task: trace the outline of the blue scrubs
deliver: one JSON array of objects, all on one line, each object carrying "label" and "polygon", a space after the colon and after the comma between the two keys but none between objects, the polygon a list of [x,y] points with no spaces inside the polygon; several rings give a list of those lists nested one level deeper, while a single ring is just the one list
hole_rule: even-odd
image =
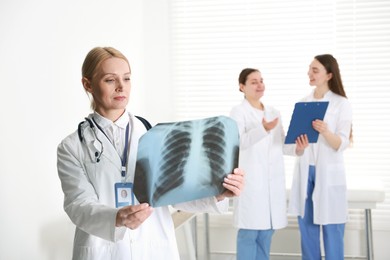
[{"label": "blue scrubs", "polygon": [[302,260],[321,260],[320,235],[320,228],[322,227],[325,255],[326,260],[344,260],[344,234],[345,224],[338,224],[318,225],[313,223],[313,205],[312,196],[315,184],[315,166],[309,166],[309,174],[307,192],[307,196],[305,204],[305,211],[304,218],[299,216],[298,219],[301,237]]},{"label": "blue scrubs", "polygon": [[259,230],[239,229],[237,236],[237,260],[270,260],[270,253],[271,241],[274,231],[273,229],[265,230]]}]

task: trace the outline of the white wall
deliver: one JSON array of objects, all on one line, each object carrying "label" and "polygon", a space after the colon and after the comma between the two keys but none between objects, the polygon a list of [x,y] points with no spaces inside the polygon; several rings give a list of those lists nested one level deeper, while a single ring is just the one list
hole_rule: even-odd
[{"label": "white wall", "polygon": [[[150,0],[146,1],[128,0],[107,1],[103,0],[64,1],[38,0],[0,0],[0,120],[0,259],[63,260],[70,258],[74,228],[63,211],[62,206],[63,197],[56,169],[56,146],[65,136],[76,130],[78,124],[89,112],[89,101],[80,84],[81,64],[87,52],[95,46],[113,46],[119,49],[129,58],[132,68],[132,93],[129,108],[136,114],[145,116],[153,123],[173,120],[173,112],[170,68],[169,19],[168,21],[169,0]],[[374,231],[374,238],[376,259],[386,259],[389,253],[387,244],[388,232]],[[355,248],[356,252],[361,252],[362,248]],[[364,243],[360,243],[364,250]]]},{"label": "white wall", "polygon": [[41,260],[70,259],[74,227],[69,221],[62,208],[63,197],[56,169],[56,147],[61,140],[77,128],[77,124],[89,113],[89,101],[83,90],[80,80],[81,76],[81,66],[86,53],[95,46],[113,46],[122,51],[129,59],[132,66],[132,93],[129,108],[137,114],[142,115],[154,122],[166,120],[170,120],[169,69],[167,60],[169,47],[166,30],[166,1],[157,0],[139,1],[120,0],[110,1],[101,0],[65,1],[37,0],[0,0],[0,76],[1,80],[0,111],[0,259],[34,259]]}]

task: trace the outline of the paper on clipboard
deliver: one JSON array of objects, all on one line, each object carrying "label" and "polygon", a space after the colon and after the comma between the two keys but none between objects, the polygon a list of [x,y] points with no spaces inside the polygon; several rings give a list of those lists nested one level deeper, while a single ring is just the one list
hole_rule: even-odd
[{"label": "paper on clipboard", "polygon": [[313,129],[312,125],[312,121],[318,119],[323,120],[328,106],[329,102],[325,102],[300,102],[296,103],[291,119],[288,131],[285,140],[285,144],[293,144],[299,135],[306,134],[308,137],[310,143],[316,143],[318,139],[319,133]]}]

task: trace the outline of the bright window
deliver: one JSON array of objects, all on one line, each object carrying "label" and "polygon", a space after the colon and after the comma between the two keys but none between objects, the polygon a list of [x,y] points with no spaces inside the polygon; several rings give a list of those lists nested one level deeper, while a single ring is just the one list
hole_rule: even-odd
[{"label": "bright window", "polygon": [[[346,91],[353,108],[354,147],[345,152],[348,176],[372,176],[382,180],[387,190],[386,201],[373,211],[374,228],[390,229],[390,147],[390,0],[351,0],[327,1],[299,0],[291,1],[255,0],[172,0],[170,4],[171,18],[171,44],[176,120],[186,120],[218,115],[228,115],[232,106],[237,104],[244,98],[238,90],[238,74],[245,67],[259,68],[265,80],[266,90],[263,101],[281,110],[285,132],[287,130],[294,103],[311,91],[307,76],[308,65],[316,54],[331,53],[336,57],[339,63]],[[351,211],[352,224],[362,222],[363,214],[359,211]],[[286,156],[286,173],[291,177],[293,159]]]}]

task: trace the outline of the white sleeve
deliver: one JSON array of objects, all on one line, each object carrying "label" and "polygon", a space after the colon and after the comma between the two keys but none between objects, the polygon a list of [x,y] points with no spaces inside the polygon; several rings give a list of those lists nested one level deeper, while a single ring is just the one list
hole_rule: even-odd
[{"label": "white sleeve", "polygon": [[352,123],[352,109],[350,103],[346,100],[347,101],[343,102],[339,111],[339,117],[337,123],[336,130],[335,134],[339,136],[341,139],[341,144],[338,150],[341,151],[345,150],[349,145],[350,143],[350,135]]},{"label": "white sleeve", "polygon": [[181,210],[188,212],[199,213],[224,213],[228,211],[229,204],[229,200],[230,199],[226,198],[223,200],[218,202],[215,197],[210,197],[208,198],[207,198],[176,204],[172,206],[176,209]]},{"label": "white sleeve", "polygon": [[73,223],[80,229],[88,233],[110,241],[114,241],[123,239],[125,228],[115,228],[117,209],[103,204],[99,203],[97,195],[85,172],[84,166],[76,154],[76,148],[70,145],[78,140],[74,138],[73,142],[68,139],[68,143],[63,141],[58,147],[57,152],[57,164],[58,174],[61,181],[62,189],[64,193],[64,209]]},{"label": "white sleeve", "polygon": [[245,115],[245,111],[240,107],[236,107],[231,110],[230,117],[236,121],[238,127],[240,138],[240,149],[245,149],[249,147],[258,142],[268,135],[268,133],[263,126],[262,122],[248,122],[247,118]]}]

